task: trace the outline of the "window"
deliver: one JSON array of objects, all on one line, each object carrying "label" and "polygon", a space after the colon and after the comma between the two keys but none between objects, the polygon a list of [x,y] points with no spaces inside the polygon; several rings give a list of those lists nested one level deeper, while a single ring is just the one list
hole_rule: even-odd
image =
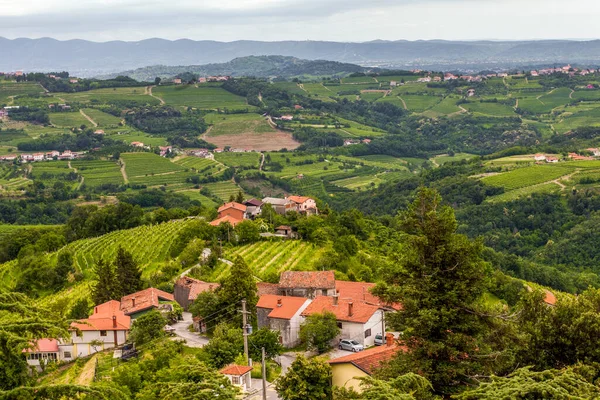
[{"label": "window", "polygon": [[232,376],[232,384],[235,385],[239,385],[240,383],[240,377],[236,376]]},{"label": "window", "polygon": [[101,330],[100,332],[100,336],[107,336],[107,331],[105,330]]},{"label": "window", "polygon": [[341,329],[342,329],[342,323],[341,322],[337,322],[337,327]]},{"label": "window", "polygon": [[371,329],[367,329],[365,332],[365,338],[367,338],[371,336]]},{"label": "window", "polygon": [[327,289],[322,289],[322,294],[323,296],[327,296]]},{"label": "window", "polygon": [[71,352],[65,351],[64,354],[64,358],[71,358]]}]

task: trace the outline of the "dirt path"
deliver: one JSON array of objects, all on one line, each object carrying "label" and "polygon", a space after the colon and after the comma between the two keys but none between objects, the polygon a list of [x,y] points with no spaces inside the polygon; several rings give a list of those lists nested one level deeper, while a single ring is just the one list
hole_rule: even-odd
[{"label": "dirt path", "polygon": [[408,110],[407,105],[404,99],[400,97],[399,98],[401,101],[405,110]]},{"label": "dirt path", "polygon": [[89,386],[93,381],[95,375],[95,371],[97,355],[93,355],[87,362],[82,369],[80,374],[75,383],[78,385]]},{"label": "dirt path", "polygon": [[206,140],[204,141],[208,141],[207,139],[209,134],[213,127],[212,125],[210,126],[209,126],[205,132],[201,135],[201,139]]},{"label": "dirt path", "polygon": [[[76,189],[77,190],[79,190],[83,184],[85,179],[84,176],[81,176],[81,179]],[[68,161],[68,168],[72,170],[76,173],[79,171],[76,168],[72,167],[71,162],[72,161]]]},{"label": "dirt path", "polygon": [[576,170],[569,174],[558,178],[554,180],[553,180],[549,182],[558,185],[561,189],[562,192],[565,188],[566,190],[566,185],[559,181],[563,180],[567,181],[571,179],[573,175],[581,171],[578,169]]},{"label": "dirt path", "polygon": [[123,177],[125,185],[129,183],[128,177],[126,171],[126,164],[125,162],[122,158],[120,159],[121,163],[121,173]]},{"label": "dirt path", "polygon": [[573,99],[573,93],[575,93],[575,90],[571,89],[571,91],[569,95],[569,98],[572,99]]},{"label": "dirt path", "polygon": [[518,109],[519,105],[519,99],[516,99],[516,103],[514,107],[515,110]]},{"label": "dirt path", "polygon": [[165,101],[161,98],[157,96],[153,95],[152,90],[155,86],[149,86],[147,87],[148,91],[148,95],[159,100],[161,105],[164,105],[165,103]]},{"label": "dirt path", "polygon": [[81,108],[80,110],[80,114],[85,118],[95,127],[99,126],[98,125],[93,119],[86,114],[84,112]]},{"label": "dirt path", "polygon": [[264,153],[261,153],[261,162],[259,167],[259,171],[262,171],[263,169],[263,168],[265,161],[265,157]]},{"label": "dirt path", "polygon": [[304,87],[304,85],[299,83],[298,86],[299,87],[304,91],[308,93],[308,92]]},{"label": "dirt path", "polygon": [[323,83],[320,84],[328,91],[332,92],[334,91],[332,91],[326,87]]}]

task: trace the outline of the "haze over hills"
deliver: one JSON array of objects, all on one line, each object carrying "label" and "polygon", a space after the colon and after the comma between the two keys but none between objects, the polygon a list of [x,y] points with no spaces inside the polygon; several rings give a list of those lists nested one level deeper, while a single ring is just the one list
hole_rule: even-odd
[{"label": "haze over hills", "polygon": [[557,40],[535,41],[479,41],[467,42],[434,40],[430,41],[376,41],[361,43],[352,43],[317,41],[280,41],[276,42],[242,41],[229,42],[151,39],[135,42],[116,41],[101,43],[79,40],[60,41],[48,38],[36,39],[11,39],[0,38],[0,71],[20,70],[33,71],[67,70],[81,76],[92,76],[134,69],[154,65],[196,65],[227,62],[236,58],[254,55],[281,55],[310,60],[324,59],[367,66],[378,66],[394,68],[419,67],[442,69],[467,68],[480,69],[567,62],[574,63],[600,64],[600,41],[577,41]]}]

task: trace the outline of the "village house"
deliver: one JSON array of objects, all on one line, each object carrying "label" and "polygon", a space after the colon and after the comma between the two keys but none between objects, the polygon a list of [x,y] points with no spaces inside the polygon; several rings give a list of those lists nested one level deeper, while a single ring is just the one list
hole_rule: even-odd
[{"label": "village house", "polygon": [[44,153],[34,153],[32,157],[32,161],[37,162],[44,161],[45,157]]},{"label": "village house", "polygon": [[303,110],[303,107],[300,105],[296,104],[295,106],[294,104],[294,108],[296,111]]},{"label": "village house", "polygon": [[396,87],[398,86],[397,81],[390,81],[390,87]]},{"label": "village house", "polygon": [[444,80],[446,81],[450,80],[454,80],[458,79],[458,77],[450,73],[446,73],[444,76]]},{"label": "village house", "polygon": [[346,146],[361,144],[359,140],[347,139],[345,141],[344,139],[343,145]]},{"label": "village house", "polygon": [[139,148],[144,148],[144,143],[142,142],[134,141],[136,142],[131,142],[131,146]]},{"label": "village house", "polygon": [[221,285],[217,283],[210,283],[189,277],[185,276],[177,280],[174,286],[174,300],[186,311],[200,293],[207,291],[214,291]]},{"label": "village house", "polygon": [[396,342],[392,334],[386,334],[386,345],[370,348],[360,352],[351,354],[343,357],[333,359],[328,361],[332,369],[332,385],[349,389],[353,389],[360,393],[361,389],[360,385],[361,381],[357,378],[372,376],[374,372],[384,364],[392,360],[397,353],[403,349]]},{"label": "village house", "polygon": [[214,159],[214,157],[212,153],[207,149],[193,149],[195,150],[190,150],[186,153],[189,155],[195,157],[210,159]]},{"label": "village house", "polygon": [[[84,357],[106,349],[116,347],[125,343],[131,324],[131,318],[127,316],[120,309],[120,302],[113,300],[94,307],[93,313],[89,318],[71,323],[71,338],[69,342],[63,343],[59,343],[59,360],[68,361],[80,357]],[[92,343],[97,341],[101,342],[101,346],[93,346]]]},{"label": "village house", "polygon": [[286,211],[286,206],[287,202],[285,199],[269,197],[266,197],[262,199],[263,204],[270,204],[273,209],[276,213],[281,215],[285,215]]},{"label": "village house", "polygon": [[131,319],[135,319],[144,314],[155,309],[162,311],[172,311],[173,307],[169,302],[175,301],[174,295],[155,288],[150,288],[125,296],[121,298],[120,307],[124,314],[131,317]]},{"label": "village house", "polygon": [[159,146],[159,155],[162,157],[164,157],[172,152],[172,146]]},{"label": "village house", "polygon": [[443,79],[439,76],[435,76],[433,79],[434,82],[441,82],[442,80]]},{"label": "village house", "polygon": [[78,83],[78,79],[77,78],[73,78],[68,81],[72,84],[74,84]]},{"label": "village house", "polygon": [[587,148],[589,149],[585,149],[590,152],[596,157],[600,157],[600,149],[596,148]]},{"label": "village house", "polygon": [[104,135],[105,133],[105,131],[100,129],[95,131],[94,130],[94,134],[100,135]]},{"label": "village house", "polygon": [[553,156],[546,156],[546,162],[549,163],[558,163],[558,158]]},{"label": "village house", "polygon": [[279,294],[286,296],[304,297],[313,299],[318,296],[334,296],[336,293],[336,284],[334,271],[285,271],[280,275],[279,290]]},{"label": "village house", "polygon": [[19,157],[16,155],[3,155],[5,156],[0,156],[0,161],[13,161],[17,159]]},{"label": "village house", "polygon": [[470,97],[476,96],[475,95],[475,89],[469,89],[467,92],[467,96]]},{"label": "village house", "polygon": [[536,161],[544,161],[546,160],[546,156],[543,154],[535,154],[534,159]]},{"label": "village house", "polygon": [[533,70],[530,73],[530,75],[533,77],[538,77],[539,75],[539,73],[537,71]]},{"label": "village house", "polygon": [[363,138],[362,143],[367,144],[371,143],[372,140],[367,138],[365,139],[364,140]]},{"label": "village house", "polygon": [[42,369],[41,367],[42,363],[46,364],[50,362],[55,362],[59,360],[59,344],[57,339],[39,339],[33,343],[31,347],[23,350],[26,356],[27,364],[34,368],[40,373]]},{"label": "village house", "polygon": [[178,78],[176,78],[171,81],[175,84],[182,84],[182,79]]},{"label": "village house", "polygon": [[60,154],[60,152],[55,150],[47,153],[45,154],[46,158],[50,159],[54,159],[54,158],[59,156]]},{"label": "village house", "polygon": [[301,297],[294,297],[265,294],[260,297],[257,306],[257,319],[258,329],[266,327],[273,331],[279,332],[279,341],[285,347],[289,348],[297,346],[300,342],[299,335],[299,327],[303,320],[301,314],[308,306],[312,300]]},{"label": "village house", "polygon": [[239,387],[244,392],[248,392],[252,387],[251,375],[252,367],[232,364],[220,370],[220,373],[227,377],[230,381],[232,385]]},{"label": "village house", "polygon": [[304,311],[301,315],[305,317],[314,314],[321,314],[324,312],[332,312],[336,317],[337,324],[340,329],[340,335],[332,341],[332,345],[336,345],[340,339],[349,339],[354,340],[366,347],[374,345],[375,335],[385,333],[385,324],[383,314],[378,305],[373,305],[362,302],[355,302],[351,300],[341,298],[336,295],[332,296],[323,296],[316,297]]},{"label": "village house", "polygon": [[244,201],[243,205],[247,206],[246,207],[246,216],[251,219],[255,219],[260,214],[262,210],[263,202],[260,200],[253,198],[252,199]]},{"label": "village house", "polygon": [[371,291],[376,285],[375,283],[363,282],[342,281],[336,280],[335,284],[336,290],[336,295],[340,298],[353,301],[354,302],[363,302],[367,304],[376,306],[385,311],[397,311],[401,309],[401,305],[396,303],[394,304],[387,304],[378,297],[372,294]]},{"label": "village house", "polygon": [[285,199],[287,201],[286,206],[286,212],[293,211],[303,214],[310,215],[314,215],[318,214],[318,211],[315,200],[309,197],[303,196],[290,196]]},{"label": "village house", "polygon": [[288,238],[292,238],[296,236],[293,231],[291,227],[286,225],[282,225],[275,228],[275,235]]},{"label": "village house", "polygon": [[426,83],[431,82],[431,77],[425,77],[417,79],[417,82],[422,83]]},{"label": "village house", "polygon": [[234,226],[246,219],[247,207],[243,204],[235,202],[229,202],[231,203],[226,203],[218,209],[218,218],[209,223],[213,226],[217,226],[223,223],[227,222]]}]

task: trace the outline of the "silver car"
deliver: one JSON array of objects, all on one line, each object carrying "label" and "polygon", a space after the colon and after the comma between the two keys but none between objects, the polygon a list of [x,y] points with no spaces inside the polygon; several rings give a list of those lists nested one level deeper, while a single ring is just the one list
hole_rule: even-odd
[{"label": "silver car", "polygon": [[342,350],[357,352],[364,350],[364,346],[356,341],[354,340],[353,340],[344,339],[339,342],[339,349]]}]

